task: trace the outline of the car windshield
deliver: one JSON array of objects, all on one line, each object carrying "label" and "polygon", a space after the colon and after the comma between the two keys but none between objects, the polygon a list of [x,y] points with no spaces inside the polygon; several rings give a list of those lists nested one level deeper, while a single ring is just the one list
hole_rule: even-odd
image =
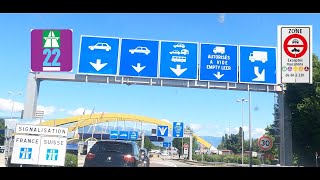
[{"label": "car windshield", "polygon": [[90,152],[97,153],[117,152],[119,153],[126,154],[131,154],[133,150],[132,151],[132,146],[131,144],[115,142],[99,142],[95,144],[90,151]]}]

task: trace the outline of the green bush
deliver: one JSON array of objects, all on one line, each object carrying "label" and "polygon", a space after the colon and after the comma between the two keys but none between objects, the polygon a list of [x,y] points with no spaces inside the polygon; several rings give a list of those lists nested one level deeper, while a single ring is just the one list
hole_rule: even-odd
[{"label": "green bush", "polygon": [[261,163],[259,159],[255,158],[252,159],[252,164],[255,165],[260,165]]},{"label": "green bush", "polygon": [[70,153],[66,153],[65,162],[65,167],[77,167],[78,165],[78,159],[77,155],[71,154]]},{"label": "green bush", "polygon": [[202,156],[198,154],[194,154],[192,158],[194,159],[192,160],[201,161],[202,160]]},{"label": "green bush", "polygon": [[264,164],[266,164],[270,165],[271,163],[272,162],[268,159],[264,159]]}]

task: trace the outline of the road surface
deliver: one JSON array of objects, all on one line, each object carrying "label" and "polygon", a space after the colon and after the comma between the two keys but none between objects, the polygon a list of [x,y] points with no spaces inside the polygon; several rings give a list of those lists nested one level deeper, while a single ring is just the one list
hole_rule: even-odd
[{"label": "road surface", "polygon": [[5,164],[5,153],[0,153],[0,167],[6,167]]},{"label": "road surface", "polygon": [[[155,156],[151,158],[150,159],[150,167],[201,167],[203,166],[196,165],[192,165],[177,161],[177,160],[172,159],[168,156],[163,156],[159,157]],[[78,158],[78,167],[83,167],[84,162],[85,158],[85,155],[79,155]]]}]

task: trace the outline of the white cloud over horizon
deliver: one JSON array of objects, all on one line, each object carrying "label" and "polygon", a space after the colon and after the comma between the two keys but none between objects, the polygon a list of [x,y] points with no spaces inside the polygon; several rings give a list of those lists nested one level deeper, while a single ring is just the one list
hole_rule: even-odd
[{"label": "white cloud over horizon", "polygon": [[[9,99],[6,99],[0,98],[0,111],[5,112],[11,112],[13,106],[13,111],[14,113],[22,111],[24,108],[24,104],[20,102],[16,101],[13,101]],[[57,109],[53,106],[46,106],[38,105],[37,108],[38,111],[44,111],[44,115],[50,115],[57,111]]]},{"label": "white cloud over horizon", "polygon": [[225,22],[225,15],[226,17],[225,13],[220,13],[218,16],[218,22],[221,23],[221,24]]},{"label": "white cloud over horizon", "polygon": [[71,110],[67,111],[68,114],[73,116],[77,116],[82,115],[85,110],[85,114],[91,114],[92,112],[92,110],[88,109],[86,109],[81,107],[74,110]]}]

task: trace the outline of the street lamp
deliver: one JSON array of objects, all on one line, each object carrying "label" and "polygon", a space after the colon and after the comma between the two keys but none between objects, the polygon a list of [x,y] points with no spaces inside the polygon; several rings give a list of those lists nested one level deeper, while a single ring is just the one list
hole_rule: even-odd
[{"label": "street lamp", "polygon": [[[21,95],[23,93],[19,92],[14,92],[8,91],[8,94],[13,96],[17,95]],[[11,99],[12,103],[11,115],[11,119],[13,119],[13,114],[14,106],[14,102],[13,98]]]},{"label": "street lamp", "polygon": [[243,98],[242,99],[238,99],[237,102],[241,102],[242,110],[242,133],[241,137],[242,143],[242,164],[243,166],[244,154],[244,134],[243,130],[244,122],[244,115],[243,104],[244,102],[248,102],[249,101]]}]

